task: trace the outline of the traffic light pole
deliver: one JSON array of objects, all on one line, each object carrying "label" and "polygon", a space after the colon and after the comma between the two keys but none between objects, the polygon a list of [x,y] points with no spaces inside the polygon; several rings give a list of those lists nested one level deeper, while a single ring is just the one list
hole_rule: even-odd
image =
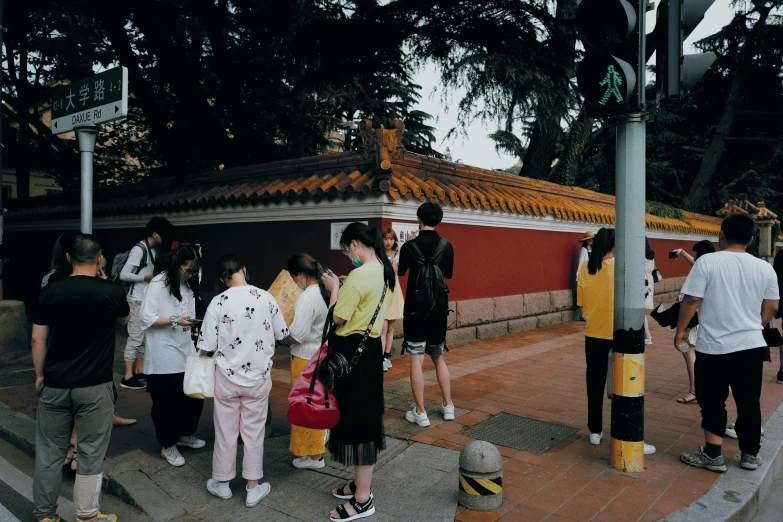
[{"label": "traffic light pole", "polygon": [[617,126],[616,171],[616,238],[614,304],[614,354],[612,374],[611,445],[611,464],[617,469],[628,472],[641,472],[644,468],[644,394],[645,372],[644,364],[645,230],[646,202],[645,196],[646,134],[646,121],[642,114],[631,114]]}]

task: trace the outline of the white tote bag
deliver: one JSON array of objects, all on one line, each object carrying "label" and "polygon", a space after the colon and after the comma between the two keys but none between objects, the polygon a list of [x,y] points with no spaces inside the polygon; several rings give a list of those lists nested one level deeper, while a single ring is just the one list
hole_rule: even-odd
[{"label": "white tote bag", "polygon": [[210,398],[214,396],[215,376],[215,357],[203,355],[206,353],[200,351],[199,355],[187,357],[183,388],[184,393],[189,397],[199,399]]}]

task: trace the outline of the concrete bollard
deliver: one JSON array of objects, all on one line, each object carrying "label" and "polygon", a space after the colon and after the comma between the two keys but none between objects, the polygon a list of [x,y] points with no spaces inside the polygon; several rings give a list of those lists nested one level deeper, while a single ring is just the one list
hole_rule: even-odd
[{"label": "concrete bollard", "polygon": [[474,511],[489,511],[500,508],[503,502],[502,487],[502,459],[500,453],[494,445],[485,441],[473,441],[464,447],[459,459],[459,505]]},{"label": "concrete bollard", "polygon": [[7,362],[30,353],[30,345],[28,339],[27,323],[24,303],[19,301],[0,301],[0,365]]}]

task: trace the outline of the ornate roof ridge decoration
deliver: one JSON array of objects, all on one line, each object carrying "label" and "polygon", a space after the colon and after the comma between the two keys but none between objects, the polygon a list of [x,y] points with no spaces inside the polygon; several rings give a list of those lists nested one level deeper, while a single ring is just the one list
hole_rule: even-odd
[{"label": "ornate roof ridge decoration", "polygon": [[401,161],[406,150],[402,141],[403,134],[405,130],[404,123],[399,119],[394,119],[394,129],[387,129],[381,124],[379,129],[374,129],[371,120],[366,119],[359,122],[359,132],[362,142],[360,147],[363,159],[369,160],[374,158],[376,163],[376,178],[379,182],[380,189],[385,192],[389,190],[391,186],[390,181],[393,163]]},{"label": "ornate roof ridge decoration", "polygon": [[757,202],[755,205],[746,199],[741,199],[735,200],[733,199],[728,201],[723,207],[716,212],[717,215],[724,217],[735,214],[741,214],[748,215],[755,220],[771,219],[777,221],[778,216],[766,207],[766,202]]}]

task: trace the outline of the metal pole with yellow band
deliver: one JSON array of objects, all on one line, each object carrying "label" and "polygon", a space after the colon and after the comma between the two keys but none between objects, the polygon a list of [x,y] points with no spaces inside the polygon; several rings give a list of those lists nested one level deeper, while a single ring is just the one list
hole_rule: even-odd
[{"label": "metal pole with yellow band", "polygon": [[645,241],[645,121],[641,115],[627,115],[628,119],[617,126],[616,174],[616,235],[614,305],[614,348],[611,421],[611,465],[617,469],[629,472],[641,472],[644,468],[644,353]]}]

